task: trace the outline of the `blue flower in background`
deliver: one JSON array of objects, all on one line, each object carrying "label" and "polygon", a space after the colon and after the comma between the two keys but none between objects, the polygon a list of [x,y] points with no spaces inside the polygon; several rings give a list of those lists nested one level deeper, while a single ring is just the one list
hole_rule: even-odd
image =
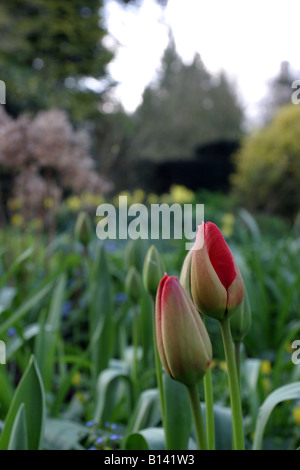
[{"label": "blue flower in background", "polygon": [[97,437],[96,444],[101,444],[103,442],[103,438],[102,437],[99,437],[98,439]]},{"label": "blue flower in background", "polygon": [[72,289],[75,285],[75,280],[73,279],[69,279],[67,282],[67,288]]},{"label": "blue flower in background", "polygon": [[65,318],[67,318],[69,315],[72,308],[72,302],[70,301],[65,301],[63,305],[62,317]]},{"label": "blue flower in background", "polygon": [[7,331],[7,336],[10,337],[14,337],[16,334],[16,329],[14,327],[10,327]]},{"label": "blue flower in background", "polygon": [[87,306],[87,302],[86,299],[82,298],[80,300],[79,298],[78,304],[80,308],[85,308]]},{"label": "blue flower in background", "polygon": [[86,426],[88,427],[91,427],[95,425],[96,424],[94,420],[89,420],[91,421],[86,422]]},{"label": "blue flower in background", "polygon": [[96,450],[95,446],[91,446],[88,450]]},{"label": "blue flower in background", "polygon": [[111,424],[111,429],[114,430],[116,430],[117,429],[117,425],[114,423]]},{"label": "blue flower in background", "polygon": [[117,244],[114,242],[109,242],[105,244],[105,247],[107,251],[112,253],[116,251],[117,247]]},{"label": "blue flower in background", "polygon": [[124,303],[127,299],[127,297],[126,293],[123,292],[119,292],[115,294],[115,302],[119,304],[120,304]]},{"label": "blue flower in background", "polygon": [[116,434],[112,434],[110,438],[110,440],[115,440],[119,438],[120,437]]}]

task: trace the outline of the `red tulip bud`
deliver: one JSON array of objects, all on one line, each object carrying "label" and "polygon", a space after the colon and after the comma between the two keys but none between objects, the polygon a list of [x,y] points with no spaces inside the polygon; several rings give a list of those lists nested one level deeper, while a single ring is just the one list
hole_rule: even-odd
[{"label": "red tulip bud", "polygon": [[212,348],[210,340],[204,324],[193,303],[183,288],[175,277],[165,275],[161,280],[158,288],[156,300],[155,319],[157,346],[159,354],[163,367],[170,377],[188,386],[195,385],[205,374],[210,364],[212,357]]},{"label": "red tulip bud", "polygon": [[202,313],[217,319],[222,320],[225,315],[231,315],[243,301],[244,295],[244,283],[241,274],[234,258],[222,234],[216,225],[210,222],[203,223],[198,228],[197,234],[193,251],[191,271],[191,288],[193,300],[198,310]]}]

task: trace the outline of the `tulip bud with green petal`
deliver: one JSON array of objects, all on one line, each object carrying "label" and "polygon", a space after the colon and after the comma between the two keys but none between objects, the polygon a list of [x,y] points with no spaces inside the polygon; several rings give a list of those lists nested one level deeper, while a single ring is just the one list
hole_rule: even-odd
[{"label": "tulip bud with green petal", "polygon": [[231,325],[232,338],[234,342],[241,342],[244,338],[248,332],[250,328],[252,320],[251,309],[247,292],[245,289],[245,294],[243,302],[240,305],[234,315],[230,317],[230,327]]},{"label": "tulip bud with green petal", "polygon": [[180,278],[180,283],[190,297],[192,297],[191,290],[191,272],[192,256],[193,252],[191,249],[187,254],[184,260],[181,271]]},{"label": "tulip bud with green petal", "polygon": [[146,255],[143,268],[143,280],[146,291],[154,298],[155,298],[157,290],[159,283],[165,272],[164,266],[162,260],[158,251],[153,244],[149,249]]},{"label": "tulip bud with green petal", "polygon": [[157,346],[161,362],[165,370],[170,377],[184,384],[188,387],[194,386],[206,373],[210,365],[212,358],[212,346],[206,328],[192,301],[179,282],[175,277],[166,275],[161,279],[157,293],[155,311],[155,326],[156,330]]},{"label": "tulip bud with green petal", "polygon": [[193,301],[200,312],[216,319],[221,320],[225,317],[229,317],[238,307],[242,303],[244,296],[244,283],[240,272],[236,262],[222,234],[216,225],[210,222],[203,223],[198,228],[192,255],[191,278],[191,288]]},{"label": "tulip bud with green petal", "polygon": [[142,285],[142,280],[141,276],[139,272],[136,268],[132,266],[128,272],[125,281],[125,291],[128,296],[128,297],[134,304],[138,303],[141,295],[143,286]]},{"label": "tulip bud with green petal", "polygon": [[125,262],[128,268],[132,266],[136,267],[136,269],[140,272],[142,272],[144,258],[146,249],[145,246],[144,240],[140,239],[132,240],[131,240],[127,243],[125,251]]},{"label": "tulip bud with green petal", "polygon": [[86,247],[87,247],[90,242],[92,239],[93,232],[92,228],[92,224],[89,216],[87,212],[81,211],[78,216],[75,225],[74,233],[76,238],[80,243]]}]

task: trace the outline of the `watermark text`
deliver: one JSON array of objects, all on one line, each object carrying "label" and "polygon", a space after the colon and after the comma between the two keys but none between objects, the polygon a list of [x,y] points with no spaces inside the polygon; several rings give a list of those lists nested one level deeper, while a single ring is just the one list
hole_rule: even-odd
[{"label": "watermark text", "polygon": [[185,204],[181,205],[177,203],[170,205],[165,203],[159,204],[151,204],[150,207],[140,203],[133,204],[128,207],[127,200],[127,196],[119,196],[119,206],[118,211],[111,203],[105,203],[98,206],[96,212],[96,216],[103,218],[98,222],[96,229],[97,236],[100,240],[111,239],[131,239],[135,240],[139,238],[155,240],[160,239],[184,239],[189,240],[186,244],[186,250],[192,249],[194,245],[193,241],[196,235],[198,225],[200,225],[204,219],[204,204]]},{"label": "watermark text", "polygon": [[0,364],[6,364],[6,346],[4,342],[5,341],[0,340]]},{"label": "watermark text", "polygon": [[6,86],[4,81],[0,80],[0,104],[6,104]]},{"label": "watermark text", "polygon": [[296,90],[292,93],[291,99],[293,104],[300,104],[300,80],[294,80],[292,84],[292,89]]}]

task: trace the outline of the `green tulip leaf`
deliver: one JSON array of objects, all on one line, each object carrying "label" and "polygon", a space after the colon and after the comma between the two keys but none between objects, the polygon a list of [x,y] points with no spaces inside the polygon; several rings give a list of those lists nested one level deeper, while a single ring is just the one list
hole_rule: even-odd
[{"label": "green tulip leaf", "polygon": [[[166,445],[168,450],[184,450],[188,448],[188,443],[192,428],[193,421],[189,399],[185,385],[182,384],[170,378],[167,374],[163,374],[163,384],[165,408],[165,419],[164,423],[166,439]],[[181,426],[177,426],[179,422]]]},{"label": "green tulip leaf", "polygon": [[59,338],[59,334],[61,319],[61,312],[62,312],[66,286],[66,277],[63,273],[58,279],[56,286],[54,290],[47,319],[44,318],[46,317],[41,315],[39,327],[40,331],[36,338],[35,345],[35,356],[38,364],[41,371],[44,384],[46,391],[51,391],[57,346]]},{"label": "green tulip leaf", "polygon": [[120,399],[120,394],[121,386],[123,385],[122,390],[123,394],[127,392],[128,400],[131,394],[130,383],[130,379],[128,374],[122,370],[110,368],[102,371],[98,378],[97,385],[97,392],[98,400],[94,420],[102,427],[106,421],[109,421],[112,414]]},{"label": "green tulip leaf", "polygon": [[[125,438],[124,447],[125,450],[166,450],[164,428],[148,428],[132,434]],[[188,442],[187,450],[196,450],[197,448],[195,441],[191,437]]]},{"label": "green tulip leaf", "polygon": [[232,420],[231,409],[220,405],[214,405],[214,410],[215,432],[215,442],[216,450],[231,450],[232,448],[233,435],[232,428]]},{"label": "green tulip leaf", "polygon": [[142,430],[137,433],[132,433],[126,438],[124,446],[125,450],[165,450],[165,437],[163,428],[149,428]]},{"label": "green tulip leaf", "polygon": [[1,324],[0,329],[0,336],[10,327],[26,315],[26,313],[35,307],[49,292],[53,285],[52,281],[46,284],[46,285],[31,296],[8,318]]},{"label": "green tulip leaf", "polygon": [[296,382],[281,387],[271,393],[266,399],[260,408],[256,423],[255,434],[253,445],[253,450],[262,450],[263,437],[266,425],[272,412],[276,405],[287,400],[300,399],[300,382]]},{"label": "green tulip leaf", "polygon": [[96,259],[90,273],[89,292],[90,302],[89,306],[90,312],[89,322],[90,326],[90,343],[93,368],[93,376],[95,383],[100,372],[108,367],[109,360],[112,356],[114,340],[114,326],[113,303],[113,298],[111,276],[109,270],[108,262],[104,246],[101,245],[96,253]]},{"label": "green tulip leaf", "polygon": [[45,424],[44,441],[44,447],[49,450],[79,450],[83,448],[79,443],[81,437],[87,433],[87,428],[82,425],[72,421],[59,419],[47,419]]},{"label": "green tulip leaf", "polygon": [[141,429],[154,426],[158,424],[161,418],[161,412],[160,407],[159,394],[158,389],[149,389],[142,392],[139,398],[137,405],[134,410],[131,416],[127,429],[127,433],[135,433]]},{"label": "green tulip leaf", "polygon": [[8,450],[28,450],[28,444],[27,429],[25,409],[24,403],[22,403],[16,415],[15,421],[14,421],[10,437],[8,446]]},{"label": "green tulip leaf", "polygon": [[[43,385],[38,367],[34,356],[31,356],[29,363],[23,375],[15,392],[8,412],[5,421],[4,427],[0,437],[0,449],[4,450],[8,449],[11,435],[18,412],[22,403],[24,403],[28,441],[28,450],[38,450],[40,447],[43,434],[43,430],[45,409],[45,402]],[[21,416],[18,421],[22,421]]]}]

